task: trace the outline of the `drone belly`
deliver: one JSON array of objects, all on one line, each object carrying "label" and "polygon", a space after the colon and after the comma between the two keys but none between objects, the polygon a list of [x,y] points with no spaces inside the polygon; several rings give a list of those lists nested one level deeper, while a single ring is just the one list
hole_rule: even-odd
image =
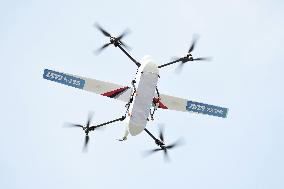
[{"label": "drone belly", "polygon": [[155,91],[158,79],[158,69],[156,65],[152,63],[148,63],[143,69],[143,71],[141,71],[140,79],[138,83],[137,92],[134,98],[133,105],[131,108],[130,112],[130,116],[128,122],[128,127],[129,133],[133,136],[137,135],[142,132],[145,128],[147,123],[147,119],[149,115],[150,109],[152,105],[152,101],[155,94]]}]

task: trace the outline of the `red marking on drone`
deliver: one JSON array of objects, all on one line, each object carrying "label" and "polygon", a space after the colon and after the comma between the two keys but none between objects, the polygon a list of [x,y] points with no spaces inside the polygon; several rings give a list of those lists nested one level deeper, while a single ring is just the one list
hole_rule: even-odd
[{"label": "red marking on drone", "polygon": [[101,94],[101,95],[109,97],[114,97],[124,91],[128,89],[130,87],[125,87],[121,88],[111,91]]},{"label": "red marking on drone", "polygon": [[166,109],[168,109],[168,107],[163,104],[159,98],[155,97],[153,99],[154,104],[159,103],[159,108]]}]

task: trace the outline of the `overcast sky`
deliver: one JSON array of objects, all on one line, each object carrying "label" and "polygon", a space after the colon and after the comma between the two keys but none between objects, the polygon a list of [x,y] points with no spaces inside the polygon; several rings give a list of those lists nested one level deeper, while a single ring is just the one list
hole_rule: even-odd
[{"label": "overcast sky", "polygon": [[[94,188],[174,188],[219,189],[284,188],[283,179],[284,160],[283,145],[284,119],[283,82],[284,4],[279,0],[243,0],[187,1],[183,0],[169,1],[129,1],[69,1],[1,0],[0,5],[0,41],[1,87],[0,177],[0,188],[10,189],[23,188],[63,189]],[[166,139],[169,143],[181,137],[185,139],[186,145],[170,151],[171,163],[165,163],[161,153],[143,159],[140,153],[155,147],[154,142],[145,132],[122,143],[115,140],[123,135],[123,123],[117,123],[108,126],[105,130],[92,133],[88,153],[82,153],[84,134],[81,129],[63,129],[64,122],[85,123],[88,112],[95,111],[94,124],[111,120],[125,113],[124,103],[66,86],[44,80],[42,75],[45,68],[126,85],[134,78],[136,67],[124,54],[114,47],[107,48],[100,56],[95,56],[93,52],[108,40],[92,26],[97,22],[114,35],[118,35],[127,27],[133,32],[123,40],[132,47],[131,54],[139,60],[146,54],[151,55],[157,64],[163,64],[175,56],[183,55],[189,48],[193,34],[198,34],[200,38],[193,55],[213,57],[212,61],[189,64],[185,65],[182,73],[178,75],[174,74],[175,65],[160,70],[160,78],[158,85],[161,93],[229,108],[228,119],[171,111],[159,110],[156,115],[156,120],[148,124],[148,129],[157,135],[157,124],[164,123]]]}]

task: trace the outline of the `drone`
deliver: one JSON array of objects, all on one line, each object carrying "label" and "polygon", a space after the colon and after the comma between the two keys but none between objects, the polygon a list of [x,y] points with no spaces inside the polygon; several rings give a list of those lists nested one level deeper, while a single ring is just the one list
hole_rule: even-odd
[{"label": "drone", "polygon": [[167,145],[164,139],[164,130],[160,128],[158,137],[155,137],[146,127],[149,122],[154,120],[155,114],[158,109],[181,111],[182,112],[189,112],[224,118],[227,118],[228,108],[207,104],[159,93],[157,84],[160,77],[159,70],[165,67],[178,63],[180,67],[189,62],[208,60],[210,58],[194,58],[192,54],[196,44],[197,38],[194,38],[187,53],[183,56],[175,59],[165,64],[157,65],[151,57],[152,56],[145,56],[139,61],[138,61],[126,51],[130,48],[121,40],[130,32],[126,29],[122,34],[117,37],[113,36],[99,25],[96,22],[95,26],[104,36],[109,38],[109,42],[105,44],[95,52],[99,53],[108,47],[112,45],[119,48],[135,65],[137,69],[135,77],[131,82],[131,86],[120,85],[113,83],[103,81],[65,73],[47,69],[44,70],[43,77],[45,79],[79,89],[80,89],[125,102],[125,112],[121,117],[99,124],[91,125],[92,113],[89,113],[87,121],[85,125],[79,124],[69,124],[70,126],[82,128],[85,134],[84,148],[87,148],[89,141],[89,133],[106,126],[115,122],[125,122],[124,136],[118,141],[125,141],[129,135],[136,136],[145,131],[154,141],[157,146],[157,148],[150,150],[148,154],[151,154],[159,151],[163,151],[166,158],[168,157],[168,150],[176,147],[181,144],[180,140],[168,145]]}]

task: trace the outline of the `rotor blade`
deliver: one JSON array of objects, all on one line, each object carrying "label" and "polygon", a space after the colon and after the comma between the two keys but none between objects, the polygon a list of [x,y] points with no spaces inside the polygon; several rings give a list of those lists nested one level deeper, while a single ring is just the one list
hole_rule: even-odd
[{"label": "rotor blade", "polygon": [[124,37],[130,33],[130,30],[128,29],[126,29],[121,35],[116,38],[120,41],[123,37]]},{"label": "rotor blade", "polygon": [[159,127],[159,137],[162,142],[164,142],[164,131],[163,127]]},{"label": "rotor blade", "polygon": [[166,146],[166,149],[170,149],[174,148],[178,146],[181,146],[184,142],[182,138],[178,140],[170,145]]},{"label": "rotor blade", "polygon": [[87,122],[86,127],[89,128],[91,120],[92,120],[93,114],[92,112],[89,112]]},{"label": "rotor blade", "polygon": [[101,31],[105,36],[110,37],[112,36],[105,30],[97,23],[95,23],[95,27]]},{"label": "rotor blade", "polygon": [[121,45],[125,47],[126,49],[131,50],[131,47],[130,47],[124,43],[125,42],[120,41]]},{"label": "rotor blade", "polygon": [[111,44],[112,43],[108,43],[104,45],[100,48],[95,51],[96,54],[100,53],[100,52]]},{"label": "rotor blade", "polygon": [[209,57],[203,57],[201,58],[194,58],[193,61],[197,60],[202,61],[208,61],[212,59]]},{"label": "rotor blade", "polygon": [[169,162],[170,160],[167,149],[162,150],[164,151],[164,160],[165,162]]},{"label": "rotor blade", "polygon": [[[178,57],[173,57],[172,56],[171,61],[178,62],[182,59]],[[175,73],[179,73],[182,72],[178,69],[177,68],[182,66],[179,66],[182,64],[180,63],[177,67],[175,70]]]},{"label": "rotor blade", "polygon": [[180,63],[180,65],[179,63],[175,70],[175,72],[176,74],[180,74],[184,66],[184,63]]},{"label": "rotor blade", "polygon": [[71,123],[67,123],[66,125],[65,123],[65,126],[70,127],[79,127],[83,128],[83,125],[75,124]]},{"label": "rotor blade", "polygon": [[196,43],[198,39],[198,37],[199,36],[195,35],[193,37],[192,43],[188,51],[188,53],[191,53],[194,49]]},{"label": "rotor blade", "polygon": [[83,150],[86,151],[87,151],[87,148],[89,140],[89,136],[87,134],[85,137],[84,146]]},{"label": "rotor blade", "polygon": [[161,148],[158,148],[144,152],[144,156],[148,156],[152,154],[161,150],[163,150]]}]

